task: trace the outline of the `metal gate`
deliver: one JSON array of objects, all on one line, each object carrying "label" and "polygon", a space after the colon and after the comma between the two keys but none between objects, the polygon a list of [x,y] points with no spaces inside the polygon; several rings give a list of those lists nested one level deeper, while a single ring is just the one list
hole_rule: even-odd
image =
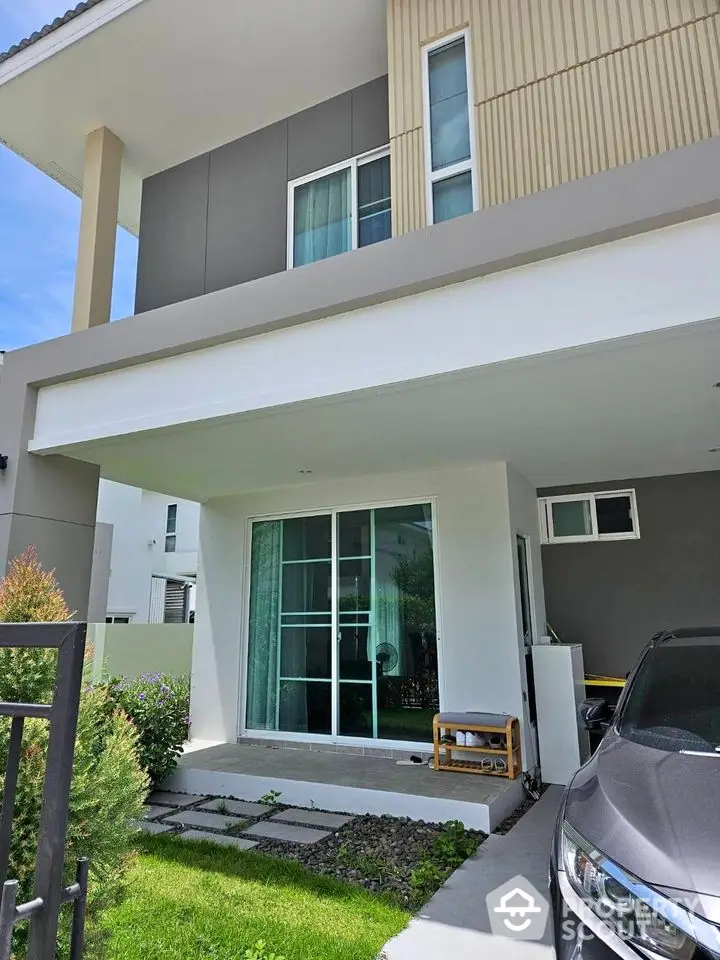
[{"label": "metal gate", "polygon": [[[0,960],[10,960],[13,929],[18,922],[29,921],[28,960],[55,960],[59,915],[64,904],[73,902],[73,918],[71,940],[71,959],[80,960],[83,951],[88,872],[88,860],[78,860],[75,883],[63,887],[63,873],[70,792],[85,648],[86,624],[64,623],[60,624],[0,624],[0,647],[57,649],[57,672],[52,704],[0,703],[0,716],[12,718],[0,820],[0,883],[3,889],[0,904]],[[49,720],[49,738],[43,790],[43,799],[36,858],[33,898],[26,903],[18,904],[19,884],[7,877],[15,800],[21,756],[21,747],[25,717]]]}]

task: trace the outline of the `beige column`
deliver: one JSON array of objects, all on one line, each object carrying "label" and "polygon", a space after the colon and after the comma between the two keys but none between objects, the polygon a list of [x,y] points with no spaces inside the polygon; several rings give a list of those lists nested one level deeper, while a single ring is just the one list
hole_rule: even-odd
[{"label": "beige column", "polygon": [[102,127],[88,135],[86,142],[81,216],[72,329],[76,331],[109,322],[110,316],[123,144],[109,129]]}]

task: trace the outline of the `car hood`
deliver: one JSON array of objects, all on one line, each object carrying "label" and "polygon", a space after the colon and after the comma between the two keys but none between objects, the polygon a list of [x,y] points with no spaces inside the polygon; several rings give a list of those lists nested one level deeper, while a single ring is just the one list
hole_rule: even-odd
[{"label": "car hood", "polygon": [[[715,913],[714,898],[720,898],[720,757],[693,756],[666,752],[631,742],[610,731],[591,760],[580,770],[569,787],[565,815],[567,821],[604,854],[649,885],[703,895],[710,909],[701,909],[695,912]],[[706,916],[717,923],[717,917]]]}]

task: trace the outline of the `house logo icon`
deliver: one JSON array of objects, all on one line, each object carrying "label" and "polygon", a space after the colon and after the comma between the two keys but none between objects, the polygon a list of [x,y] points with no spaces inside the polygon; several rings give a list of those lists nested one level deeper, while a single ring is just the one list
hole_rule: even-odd
[{"label": "house logo icon", "polygon": [[485,897],[493,935],[525,940],[541,940],[544,935],[549,912],[549,905],[547,901],[528,880],[521,876],[517,876],[493,891]]}]

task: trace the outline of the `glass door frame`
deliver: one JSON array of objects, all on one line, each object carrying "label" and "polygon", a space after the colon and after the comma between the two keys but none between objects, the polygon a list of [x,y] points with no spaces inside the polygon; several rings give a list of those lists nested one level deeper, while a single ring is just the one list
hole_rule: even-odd
[{"label": "glass door frame", "polygon": [[[338,579],[339,567],[338,544],[338,518],[341,514],[359,511],[428,504],[431,508],[438,681],[438,691],[441,711],[445,701],[442,634],[442,610],[439,569],[438,497],[433,495],[399,498],[321,508],[297,509],[248,517],[246,522],[244,570],[243,575],[244,591],[241,615],[240,673],[238,688],[238,736],[274,741],[354,744],[376,748],[411,749],[428,746],[431,741],[417,742],[339,735],[339,628]],[[247,727],[246,716],[248,693],[248,669],[250,610],[250,594],[253,527],[255,523],[330,516],[332,533],[331,542],[331,642],[331,734],[319,734],[261,730]],[[373,665],[373,679],[374,733],[377,729],[377,669]],[[374,555],[371,576],[374,591]]]}]

